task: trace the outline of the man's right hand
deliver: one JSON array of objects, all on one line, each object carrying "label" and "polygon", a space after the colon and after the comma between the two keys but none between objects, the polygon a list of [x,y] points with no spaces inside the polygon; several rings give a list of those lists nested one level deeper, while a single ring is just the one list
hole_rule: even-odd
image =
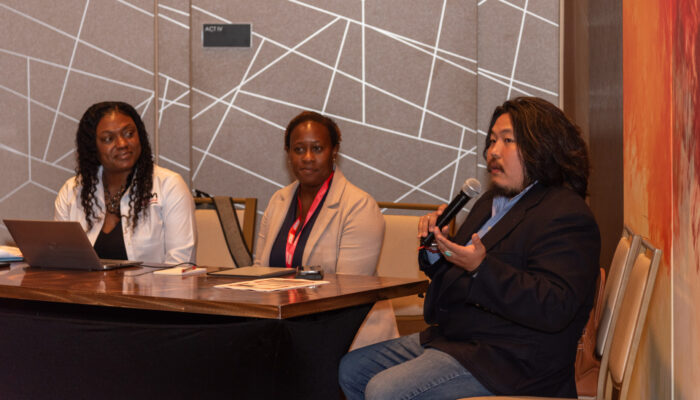
[{"label": "man's right hand", "polygon": [[[442,204],[436,211],[426,215],[420,217],[418,224],[418,238],[426,237],[431,230],[436,226],[436,222],[439,215],[441,215],[447,206],[447,204]],[[445,225],[442,229],[443,234],[447,234],[448,228],[449,230],[449,225]]]}]

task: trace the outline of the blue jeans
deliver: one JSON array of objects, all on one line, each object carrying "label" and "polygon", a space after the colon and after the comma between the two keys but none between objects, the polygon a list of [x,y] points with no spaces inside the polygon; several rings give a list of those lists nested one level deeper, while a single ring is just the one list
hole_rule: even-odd
[{"label": "blue jeans", "polygon": [[416,400],[431,399],[455,399],[464,397],[493,395],[482,384],[453,357],[441,351],[429,348],[425,349],[419,344],[419,334],[413,334],[358,349],[345,355],[341,361],[339,369],[339,382],[348,400],[412,399]]}]

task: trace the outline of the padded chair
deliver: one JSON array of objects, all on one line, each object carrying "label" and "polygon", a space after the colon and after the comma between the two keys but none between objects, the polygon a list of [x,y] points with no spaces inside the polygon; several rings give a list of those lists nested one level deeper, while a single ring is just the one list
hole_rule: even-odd
[{"label": "padded chair", "polygon": [[[198,236],[196,263],[200,265],[227,267],[245,266],[252,264],[252,257],[257,211],[257,198],[243,198],[217,197],[219,208],[213,198],[195,198],[195,214]],[[242,204],[244,208],[236,208],[234,214],[232,204]],[[220,215],[229,216],[221,219]],[[239,221],[244,221],[241,225]]]},{"label": "padded chair", "polygon": [[596,354],[600,359],[602,357],[609,333],[612,328],[612,323],[617,314],[615,313],[628,279],[631,267],[634,262],[639,245],[641,241],[641,237],[633,234],[630,228],[626,226],[623,229],[622,237],[618,243],[609,268],[605,288],[603,295],[603,308],[600,321],[599,320],[596,342]]},{"label": "padded chair", "polygon": [[637,354],[656,277],[661,259],[662,251],[656,248],[647,241],[642,239],[639,251],[631,271],[612,336],[609,351],[605,352],[609,355],[607,372],[599,378],[599,389],[597,399],[627,399],[630,380]]},{"label": "padded chair", "polygon": [[[609,337],[604,348],[598,382],[598,389],[596,399],[602,400],[606,399],[627,400],[629,384],[645,322],[649,304],[661,258],[662,251],[657,249],[646,240],[642,240],[637,249],[631,252],[635,257],[629,272],[623,271],[622,283],[619,290],[620,298],[611,319]],[[490,397],[473,397],[468,400],[508,400],[531,399],[551,400],[551,398],[545,398],[522,396],[492,396]]]},{"label": "padded chair", "polygon": [[[398,277],[420,279],[427,279],[424,273],[419,270],[418,259],[418,251],[419,241],[417,237],[417,231],[418,221],[421,216],[437,209],[438,205],[382,202],[377,202],[381,209],[401,210],[405,211],[410,210],[420,211],[414,215],[384,215],[385,225],[385,231],[382,248],[378,262],[377,276]],[[397,324],[401,335],[417,332],[423,329],[426,325],[423,319],[423,298],[415,295],[392,299],[392,305],[397,318]]]},{"label": "padded chair", "polygon": [[[634,234],[629,227],[624,226],[620,241],[619,241],[609,267],[603,292],[602,305],[600,312],[593,313],[601,315],[596,324],[597,328],[594,356],[601,360],[607,341],[618,315],[618,307],[640,244],[641,237]],[[579,400],[595,399],[597,394],[599,370],[607,367],[601,364],[598,371],[594,371],[586,377],[582,377],[585,382],[576,381],[579,391]],[[581,391],[581,386],[588,390]]]}]

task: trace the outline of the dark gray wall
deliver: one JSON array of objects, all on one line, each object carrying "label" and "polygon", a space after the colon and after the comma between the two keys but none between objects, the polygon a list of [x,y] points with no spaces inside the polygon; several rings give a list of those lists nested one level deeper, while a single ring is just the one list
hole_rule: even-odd
[{"label": "dark gray wall", "polygon": [[592,166],[589,188],[589,203],[598,221],[602,237],[601,266],[608,267],[621,233],[623,224],[623,139],[622,88],[622,0],[582,0],[564,2],[564,39],[563,102],[565,111],[580,125],[589,144]]},{"label": "dark gray wall", "polygon": [[591,152],[594,156],[590,188],[591,195],[590,204],[600,224],[603,245],[601,253],[602,265],[609,265],[623,226],[623,190],[623,90],[622,67],[622,0],[590,0],[589,6],[590,46],[589,72],[590,114],[589,121]]}]

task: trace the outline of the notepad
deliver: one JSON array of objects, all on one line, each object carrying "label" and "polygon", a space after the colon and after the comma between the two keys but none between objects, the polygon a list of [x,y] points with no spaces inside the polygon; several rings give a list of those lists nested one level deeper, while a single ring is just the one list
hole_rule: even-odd
[{"label": "notepad", "polygon": [[157,275],[182,276],[188,276],[204,274],[207,272],[206,268],[200,267],[196,267],[193,270],[191,266],[180,266],[159,270],[153,273]]}]

